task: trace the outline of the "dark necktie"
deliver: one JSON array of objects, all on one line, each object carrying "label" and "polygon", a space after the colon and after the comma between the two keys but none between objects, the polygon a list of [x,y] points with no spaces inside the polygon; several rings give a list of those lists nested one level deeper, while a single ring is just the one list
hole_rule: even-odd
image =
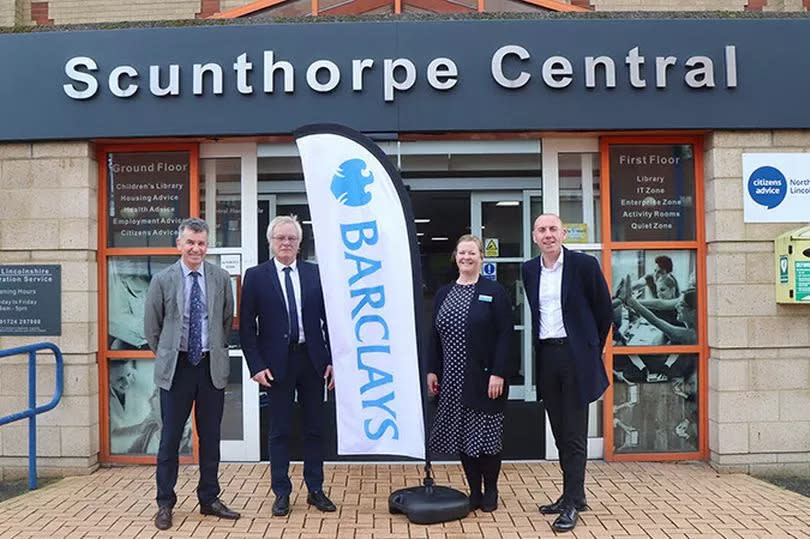
[{"label": "dark necktie", "polygon": [[291,267],[287,266],[283,270],[285,274],[285,283],[288,307],[289,331],[290,338],[289,342],[295,344],[299,343],[299,329],[297,312],[297,308],[291,274]]},{"label": "dark necktie", "polygon": [[189,362],[193,365],[198,365],[202,357],[202,329],[203,305],[201,288],[198,279],[201,275],[195,271],[190,274],[193,279],[190,296],[189,321],[188,343],[187,345]]}]

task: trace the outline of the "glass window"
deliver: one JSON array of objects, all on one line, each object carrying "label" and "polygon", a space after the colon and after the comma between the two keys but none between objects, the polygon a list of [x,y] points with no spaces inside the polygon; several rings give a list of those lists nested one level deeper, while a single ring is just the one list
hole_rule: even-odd
[{"label": "glass window", "polygon": [[697,354],[615,355],[613,365],[614,401],[613,409],[614,425],[614,453],[694,452],[699,450],[698,369],[698,358]]},{"label": "glass window", "polygon": [[241,162],[239,158],[218,158],[216,159],[201,159],[200,164],[200,217],[208,222],[210,230],[209,237],[209,248],[241,247]]},{"label": "glass window", "polygon": [[180,222],[189,215],[190,153],[186,151],[167,152],[121,152],[109,153],[107,161],[108,184],[107,217],[108,247],[170,247],[175,245],[176,231]]},{"label": "glass window", "polygon": [[152,277],[160,271],[177,261],[177,256],[133,256],[131,257],[110,257],[107,261],[108,335],[108,349],[113,350],[148,350],[143,328],[144,310],[147,290]]},{"label": "glass window", "polygon": [[507,199],[496,201],[485,201],[481,203],[482,240],[484,241],[486,258],[509,257],[522,257],[522,240],[524,233],[522,207],[522,201],[518,196],[513,199]]},{"label": "glass window", "polygon": [[[154,360],[146,359],[109,359],[108,365],[110,455],[156,455],[159,447],[161,425],[160,402],[160,389],[153,383]],[[184,430],[180,446],[180,454],[191,456],[192,449],[191,418],[188,419]]]},{"label": "glass window", "polygon": [[663,241],[694,240],[696,236],[695,191],[695,164],[692,144],[651,144],[647,145],[611,145],[609,149],[610,169],[611,215],[612,239],[616,241]]},{"label": "glass window", "polygon": [[614,346],[694,345],[698,343],[697,313],[698,309],[695,277],[696,267],[696,252],[692,250],[620,250],[612,253],[613,327]]},{"label": "glass window", "polygon": [[597,243],[601,241],[600,165],[599,153],[560,153],[558,162],[559,172],[560,216],[567,231],[566,244],[570,245],[580,243]]}]

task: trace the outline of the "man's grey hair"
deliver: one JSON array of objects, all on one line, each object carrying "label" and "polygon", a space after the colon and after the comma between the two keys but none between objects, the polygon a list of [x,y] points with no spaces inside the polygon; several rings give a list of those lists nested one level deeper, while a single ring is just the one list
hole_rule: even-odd
[{"label": "man's grey hair", "polygon": [[293,224],[296,228],[299,241],[302,239],[303,233],[301,225],[298,220],[297,215],[292,214],[290,215],[281,215],[277,216],[271,220],[267,228],[266,235],[268,243],[270,243],[275,230],[279,226],[285,224]]},{"label": "man's grey hair", "polygon": [[209,233],[209,228],[207,222],[199,218],[194,217],[183,220],[178,227],[178,238],[180,238],[185,230],[187,229],[193,232],[199,233],[200,232],[204,232]]}]

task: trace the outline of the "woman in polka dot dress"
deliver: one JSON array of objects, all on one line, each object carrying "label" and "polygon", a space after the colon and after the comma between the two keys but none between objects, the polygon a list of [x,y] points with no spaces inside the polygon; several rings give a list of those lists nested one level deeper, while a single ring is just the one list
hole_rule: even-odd
[{"label": "woman in polka dot dress", "polygon": [[[442,287],[436,293],[427,379],[428,392],[433,395],[440,394],[438,409],[429,440],[429,449],[446,454],[459,454],[470,489],[470,505],[472,510],[495,511],[498,503],[497,479],[500,472],[504,411],[508,390],[505,380],[513,373],[515,359],[509,353],[513,326],[511,301],[506,290],[497,282],[479,277],[483,258],[483,244],[477,236],[465,235],[458,240],[452,257],[459,269],[459,279]],[[482,495],[482,478],[485,490]]]}]

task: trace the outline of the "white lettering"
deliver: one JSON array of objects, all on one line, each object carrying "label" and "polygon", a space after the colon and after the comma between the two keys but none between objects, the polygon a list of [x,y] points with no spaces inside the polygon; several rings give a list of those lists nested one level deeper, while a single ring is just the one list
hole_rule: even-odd
[{"label": "white lettering", "polygon": [[[328,92],[334,89],[339,84],[340,78],[340,72],[336,64],[328,60],[317,60],[311,64],[307,70],[306,76],[307,82],[310,88],[318,92]],[[327,82],[321,83],[318,79],[318,72],[325,69],[328,73]]]},{"label": "white lettering", "polygon": [[363,87],[363,71],[367,69],[373,68],[374,60],[366,58],[361,60],[356,59],[352,61],[353,82],[352,87],[353,91],[362,91]]},{"label": "white lettering", "polygon": [[179,80],[180,66],[176,64],[171,64],[169,67],[169,84],[164,88],[160,86],[160,66],[156,65],[150,65],[150,92],[156,96],[179,95],[180,91]]},{"label": "white lettering", "polygon": [[204,64],[193,64],[193,91],[194,95],[203,95],[203,89],[204,75],[211,72],[212,88],[213,95],[221,95],[223,92],[223,73],[222,68],[219,64],[213,63],[208,63]]},{"label": "white lettering", "polygon": [[252,94],[253,90],[252,86],[248,80],[248,75],[253,67],[252,63],[247,61],[247,53],[243,53],[237,57],[237,61],[234,63],[233,67],[237,75],[237,90],[242,94]]},{"label": "white lettering", "polygon": [[456,64],[451,59],[442,57],[433,59],[428,66],[427,73],[427,78],[431,87],[438,90],[447,90],[452,88],[456,85],[458,72]]},{"label": "white lettering", "polygon": [[264,93],[273,93],[274,89],[274,75],[277,69],[281,69],[284,77],[284,93],[292,93],[294,90],[294,70],[292,64],[286,61],[274,61],[274,51],[264,51]]},{"label": "white lettering", "polygon": [[65,65],[65,74],[72,80],[87,85],[83,90],[77,89],[75,85],[71,84],[64,84],[63,88],[65,92],[70,98],[79,100],[88,99],[94,96],[98,90],[98,80],[91,74],[78,71],[79,68],[85,69],[89,71],[96,71],[98,68],[96,63],[92,58],[81,56],[70,58]]},{"label": "white lettering", "polygon": [[605,88],[616,88],[616,73],[615,64],[612,58],[605,56],[594,57],[589,56],[585,58],[585,65],[586,73],[585,78],[586,84],[586,88],[595,88],[596,84],[596,67],[603,64],[605,75]]},{"label": "white lettering", "polygon": [[525,48],[515,45],[507,45],[498,49],[493,55],[491,62],[491,73],[494,79],[500,86],[511,89],[520,88],[526,85],[532,76],[525,71],[521,71],[517,77],[512,79],[506,77],[503,71],[503,64],[504,58],[508,55],[516,55],[522,61],[529,59],[530,55]]},{"label": "white lettering", "polygon": [[542,78],[546,85],[553,88],[563,88],[569,85],[572,81],[572,77],[573,69],[570,61],[566,58],[562,56],[551,56],[543,63],[542,70]]},{"label": "white lettering", "polygon": [[[384,101],[389,102],[394,101],[394,90],[401,91],[407,91],[416,83],[416,70],[415,66],[411,60],[404,58],[399,58],[394,60],[388,59],[384,59],[384,81],[383,85],[384,93]],[[395,73],[398,67],[405,71],[405,78],[401,80],[397,80]]]},{"label": "white lettering", "polygon": [[125,88],[121,88],[121,77],[126,76],[131,78],[135,78],[138,76],[138,72],[131,66],[118,66],[111,71],[108,80],[108,84],[110,91],[114,96],[124,98],[130,97],[136,93],[138,89],[137,84],[130,84]]}]

